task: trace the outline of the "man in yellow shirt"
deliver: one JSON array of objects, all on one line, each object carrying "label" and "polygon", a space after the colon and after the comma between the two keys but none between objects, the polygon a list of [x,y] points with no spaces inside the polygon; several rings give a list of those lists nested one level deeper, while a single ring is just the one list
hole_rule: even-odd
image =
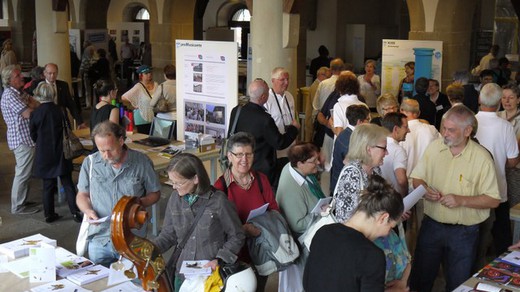
[{"label": "man in yellow shirt", "polygon": [[471,269],[474,262],[479,235],[479,224],[488,218],[490,209],[498,206],[500,199],[495,169],[492,157],[486,149],[472,140],[477,128],[477,121],[472,111],[464,106],[460,105],[452,108],[444,115],[441,128],[442,138],[431,143],[411,174],[415,188],[422,184],[427,190],[424,204],[425,214],[418,237],[411,277],[411,291],[431,291],[441,263],[442,263],[446,282],[446,291],[452,291],[471,276]]}]

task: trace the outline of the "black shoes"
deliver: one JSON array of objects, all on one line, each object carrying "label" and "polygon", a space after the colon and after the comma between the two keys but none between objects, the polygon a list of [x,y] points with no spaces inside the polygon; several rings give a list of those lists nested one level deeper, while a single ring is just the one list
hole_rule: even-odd
[{"label": "black shoes", "polygon": [[45,220],[47,223],[51,223],[62,218],[63,216],[58,215],[60,214],[55,213],[45,218]]},{"label": "black shoes", "polygon": [[76,212],[72,214],[73,218],[74,221],[78,223],[81,223],[83,220],[83,214],[82,216],[81,212]]}]

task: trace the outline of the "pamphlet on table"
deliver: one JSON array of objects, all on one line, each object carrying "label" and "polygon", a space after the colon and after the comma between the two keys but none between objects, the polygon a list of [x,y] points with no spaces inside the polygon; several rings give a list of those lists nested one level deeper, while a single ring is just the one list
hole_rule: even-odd
[{"label": "pamphlet on table", "polygon": [[72,274],[68,276],[67,277],[68,280],[80,286],[85,285],[103,278],[108,277],[109,273],[109,269],[101,265],[96,265],[88,268],[77,273]]},{"label": "pamphlet on table", "polygon": [[[39,286],[35,287],[30,290],[32,292],[47,292],[51,291],[55,292],[74,292],[72,291],[81,292],[91,292],[91,290],[88,290],[81,287],[65,279],[60,279],[62,280],[55,281]],[[126,290],[121,290],[124,291],[128,291]]]},{"label": "pamphlet on table", "polygon": [[56,240],[46,237],[41,234],[36,234],[31,236],[11,241],[6,243],[0,244],[0,252],[6,255],[11,259],[17,259],[21,257],[28,256],[29,254],[29,248],[34,247],[39,247],[42,242],[49,244],[55,247],[56,245]]}]

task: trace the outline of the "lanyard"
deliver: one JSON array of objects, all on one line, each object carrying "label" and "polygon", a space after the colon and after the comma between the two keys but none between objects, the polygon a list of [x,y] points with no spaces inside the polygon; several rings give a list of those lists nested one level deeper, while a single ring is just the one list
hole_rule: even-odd
[{"label": "lanyard", "polygon": [[[280,115],[281,113],[282,121],[285,127],[285,125],[284,114],[281,107],[277,97],[277,95],[274,91],[274,89],[272,89],[272,92],[274,96],[274,98],[276,102],[279,109]],[[291,111],[290,106],[286,97],[283,94],[282,98],[285,99],[286,105],[288,109],[289,113],[292,119],[292,115]]]}]

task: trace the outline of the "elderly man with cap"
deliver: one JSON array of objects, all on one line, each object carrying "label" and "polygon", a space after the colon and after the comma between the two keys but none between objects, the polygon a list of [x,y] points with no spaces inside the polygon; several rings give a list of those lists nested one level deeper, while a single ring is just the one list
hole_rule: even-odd
[{"label": "elderly man with cap", "polygon": [[158,83],[153,80],[152,68],[146,65],[141,65],[136,70],[139,76],[139,82],[121,96],[123,100],[129,102],[136,111],[134,111],[134,120],[139,133],[149,134],[150,127],[154,116],[153,109],[150,104],[153,95],[158,87]]}]

